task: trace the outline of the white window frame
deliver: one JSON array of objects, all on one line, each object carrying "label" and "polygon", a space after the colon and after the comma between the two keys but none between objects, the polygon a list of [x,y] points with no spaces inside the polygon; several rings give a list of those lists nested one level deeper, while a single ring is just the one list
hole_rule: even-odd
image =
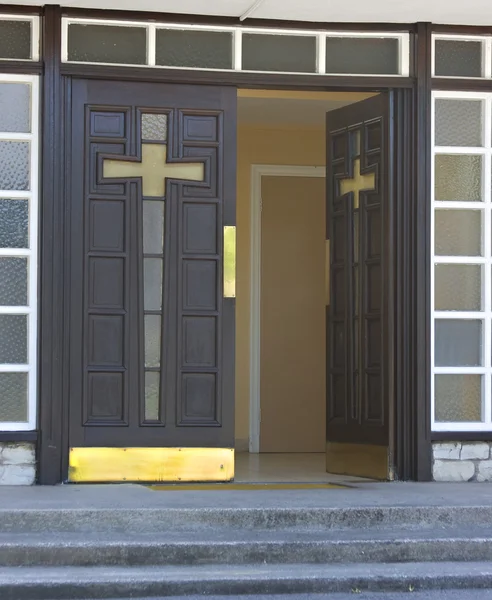
[{"label": "white window frame", "polygon": [[[444,34],[433,34],[432,39],[432,77],[437,77],[445,79],[471,79],[469,80],[490,79],[492,76],[492,36],[486,36],[460,35]],[[472,76],[467,77],[459,76],[452,76],[436,75],[435,70],[435,46],[436,40],[446,40],[480,42],[482,43],[482,73],[480,77]]]},{"label": "white window frame", "polygon": [[38,16],[12,15],[4,14],[0,14],[0,20],[9,21],[14,21],[31,22],[31,59],[0,59],[0,70],[2,61],[8,62],[12,60],[27,62],[40,61],[40,24]]},{"label": "white window frame", "polygon": [[27,431],[37,429],[37,316],[38,304],[37,299],[38,257],[38,215],[39,193],[39,76],[0,74],[0,83],[26,83],[31,85],[31,133],[0,133],[0,141],[26,141],[30,143],[30,189],[26,191],[0,191],[0,198],[9,199],[27,199],[29,203],[29,243],[26,249],[13,248],[15,249],[0,248],[0,257],[23,257],[28,259],[28,306],[0,306],[0,314],[28,315],[28,360],[27,364],[16,365],[12,364],[0,364],[0,373],[15,372],[28,373],[28,399],[27,414],[28,418],[26,422],[0,422],[0,431]]},{"label": "white window frame", "polygon": [[[73,19],[65,17],[62,21],[62,62],[76,64],[92,64],[112,66],[116,64],[123,67],[138,66],[144,66],[152,68],[200,71],[215,71],[224,72],[237,71],[274,74],[287,73],[287,71],[249,71],[242,68],[242,33],[252,33],[276,35],[302,36],[316,38],[316,73],[295,72],[288,71],[289,74],[308,75],[362,76],[373,77],[389,76],[396,77],[409,77],[410,39],[408,32],[367,32],[357,31],[347,32],[315,30],[264,28],[214,26],[191,24],[159,23],[153,22],[110,20],[88,19]],[[147,65],[141,65],[114,63],[68,61],[68,29],[70,24],[102,25],[124,27],[132,27],[147,28]],[[156,65],[155,54],[155,47],[156,33],[157,29],[170,29],[212,31],[228,32],[232,34],[233,69],[219,69]],[[394,74],[326,73],[326,37],[379,38],[390,38],[398,40],[399,52],[399,74]]]},{"label": "white window frame", "polygon": [[[491,274],[492,264],[492,200],[491,196],[492,130],[492,93],[475,92],[435,91],[432,94],[432,148],[431,193],[432,204],[431,217],[431,391],[431,420],[432,430],[449,432],[458,431],[492,431],[492,278]],[[435,99],[482,100],[484,109],[484,147],[444,147],[435,145]],[[435,376],[439,374],[478,374],[482,376],[482,408],[483,422],[435,422]],[[434,193],[435,177],[435,156],[440,154],[483,155],[483,202],[455,201],[436,201]],[[436,264],[455,264],[482,265],[482,292],[483,310],[479,312],[439,311],[434,310],[435,276],[434,270]],[[482,333],[482,351],[483,367],[435,367],[435,323],[436,319],[480,320],[483,324]],[[461,256],[447,256],[435,255],[435,210],[440,208],[455,209],[482,210],[482,256],[465,257]]]}]

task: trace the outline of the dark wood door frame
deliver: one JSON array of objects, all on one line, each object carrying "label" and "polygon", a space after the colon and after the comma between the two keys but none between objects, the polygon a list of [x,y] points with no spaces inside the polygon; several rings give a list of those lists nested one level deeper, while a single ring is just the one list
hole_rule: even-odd
[{"label": "dark wood door frame", "polygon": [[160,69],[113,67],[90,65],[61,65],[61,8],[56,6],[46,6],[42,18],[44,68],[43,95],[43,145],[41,225],[40,321],[39,340],[40,371],[39,390],[40,422],[39,483],[54,484],[61,482],[67,471],[68,441],[68,345],[70,314],[64,295],[67,278],[67,260],[66,217],[68,192],[65,177],[69,156],[64,152],[71,133],[64,115],[70,105],[71,77],[177,83],[199,83],[275,89],[388,91],[392,101],[396,144],[390,158],[394,163],[393,175],[395,247],[393,288],[395,297],[394,316],[393,388],[394,392],[392,459],[395,479],[427,481],[431,479],[430,403],[430,367],[428,353],[430,334],[429,272],[430,164],[430,24],[419,24],[412,35],[414,51],[413,64],[414,77],[404,78],[290,76],[237,73],[211,73]]},{"label": "dark wood door frame", "polygon": [[395,437],[393,444],[395,455],[396,477],[426,482],[432,479],[431,406],[430,388],[431,366],[430,352],[431,314],[430,282],[431,162],[431,68],[432,28],[430,23],[418,23],[414,48],[415,87],[411,95],[395,89],[395,134],[396,144],[393,159],[397,162],[394,184],[396,202],[394,218],[395,236],[395,367],[392,372],[396,375],[394,387],[397,410],[395,414]]}]

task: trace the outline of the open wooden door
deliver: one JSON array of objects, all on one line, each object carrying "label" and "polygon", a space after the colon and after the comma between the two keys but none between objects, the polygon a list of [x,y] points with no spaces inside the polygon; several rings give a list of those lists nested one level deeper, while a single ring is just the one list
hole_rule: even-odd
[{"label": "open wooden door", "polygon": [[327,471],[383,479],[390,478],[389,454],[390,374],[391,362],[389,338],[391,304],[389,284],[391,257],[389,206],[390,202],[388,152],[389,146],[389,98],[385,93],[327,113],[327,244],[329,260],[329,300],[327,311]]}]

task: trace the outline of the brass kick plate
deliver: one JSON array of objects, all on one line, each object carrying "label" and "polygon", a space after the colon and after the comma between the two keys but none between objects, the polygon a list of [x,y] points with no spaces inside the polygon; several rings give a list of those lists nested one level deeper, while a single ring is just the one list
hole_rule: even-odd
[{"label": "brass kick plate", "polygon": [[364,444],[329,442],[326,443],[326,469],[328,473],[357,476],[380,480],[384,481],[389,479],[389,472],[388,449],[386,446],[379,446]]},{"label": "brass kick plate", "polygon": [[231,481],[234,477],[234,449],[228,448],[127,448],[88,447],[84,448],[70,448],[68,481],[73,482],[199,482],[218,482]]}]

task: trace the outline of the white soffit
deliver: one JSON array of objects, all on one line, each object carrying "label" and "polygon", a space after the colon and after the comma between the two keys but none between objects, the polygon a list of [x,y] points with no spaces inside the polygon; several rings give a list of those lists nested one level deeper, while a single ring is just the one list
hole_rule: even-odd
[{"label": "white soffit", "polygon": [[268,99],[239,97],[237,106],[238,124],[246,126],[256,126],[271,129],[287,127],[324,127],[326,120],[326,114],[330,111],[350,104],[355,101],[348,99],[342,100],[319,100],[285,99],[272,98]]},{"label": "white soffit", "polygon": [[[423,21],[444,24],[478,25],[483,26],[492,25],[492,12],[490,0],[417,0],[352,0],[181,0],[177,2],[173,0],[110,0],[67,0],[63,1],[29,0],[28,5],[60,4],[72,7],[159,12],[198,15],[239,17],[254,8],[249,17],[253,18],[320,22],[401,23],[412,23]],[[20,0],[10,0],[9,4],[22,5],[27,3]]]}]

